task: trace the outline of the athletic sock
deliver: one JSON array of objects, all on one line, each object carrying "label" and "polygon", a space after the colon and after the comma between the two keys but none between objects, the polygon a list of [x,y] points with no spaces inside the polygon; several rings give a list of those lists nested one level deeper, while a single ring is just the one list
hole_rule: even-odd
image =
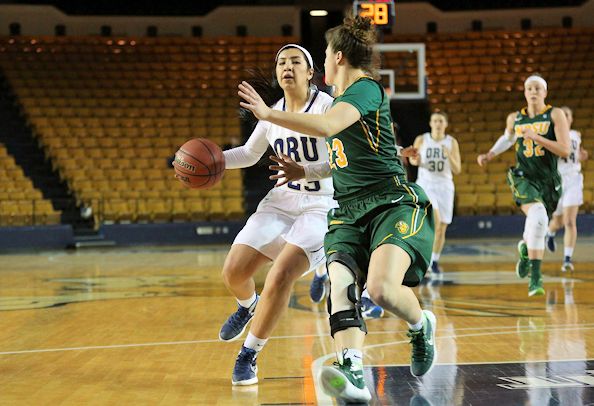
[{"label": "athletic sock", "polygon": [[238,303],[239,304],[243,307],[249,308],[254,302],[255,301],[257,296],[255,291],[252,296],[249,299],[243,300],[236,299]]},{"label": "athletic sock", "polygon": [[567,260],[568,256],[570,261],[571,259],[573,254],[574,248],[572,247],[565,247],[564,250],[564,254]]},{"label": "athletic sock", "polygon": [[362,351],[354,349],[345,349],[347,350],[343,354],[339,354],[342,356],[342,361],[339,357],[339,361],[342,363],[345,361],[343,360],[347,358],[351,359],[352,364],[356,364],[360,366],[361,368],[363,367],[362,352]]},{"label": "athletic sock", "polygon": [[548,228],[547,230],[547,236],[552,237],[554,237],[556,233],[557,232],[551,232]]},{"label": "athletic sock", "polygon": [[423,313],[421,319],[421,320],[415,324],[411,324],[407,322],[408,326],[409,326],[410,330],[415,331],[420,331],[423,327],[425,319],[425,315]]},{"label": "athletic sock", "polygon": [[244,343],[245,348],[249,348],[259,352],[261,351],[268,340],[269,339],[261,339],[253,335],[250,330],[248,334]]},{"label": "athletic sock", "polygon": [[538,281],[538,280],[541,276],[541,268],[542,260],[529,259],[529,263],[530,261],[531,275],[531,279],[534,281]]},{"label": "athletic sock", "polygon": [[440,253],[438,253],[432,252],[431,259],[431,263],[437,263],[440,257]]}]

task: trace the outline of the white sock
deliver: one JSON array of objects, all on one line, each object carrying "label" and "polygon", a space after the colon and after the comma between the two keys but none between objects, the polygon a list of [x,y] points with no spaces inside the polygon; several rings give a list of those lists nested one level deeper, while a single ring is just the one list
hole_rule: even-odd
[{"label": "white sock", "polygon": [[347,350],[343,358],[342,353],[337,355],[337,357],[340,363],[344,362],[344,359],[347,358],[351,359],[352,364],[357,364],[363,368],[362,351],[354,349],[347,349]]},{"label": "white sock", "polygon": [[415,324],[411,324],[407,322],[408,326],[409,326],[410,330],[415,331],[420,331],[423,327],[425,319],[425,315],[423,313],[421,319],[421,320]]},{"label": "white sock", "polygon": [[327,271],[326,266],[327,265],[323,264],[316,268],[315,273],[318,277],[322,277],[326,275],[327,275]]},{"label": "white sock", "polygon": [[241,300],[237,299],[237,302],[243,307],[249,308],[254,302],[255,301],[257,296],[255,291],[252,296],[248,299],[244,300]]},{"label": "white sock", "polygon": [[367,289],[365,288],[361,295],[361,297],[367,297],[365,298],[371,299]]},{"label": "white sock", "polygon": [[431,259],[432,264],[434,262],[438,262],[440,255],[440,253],[438,253],[432,252]]},{"label": "white sock", "polygon": [[269,339],[262,339],[258,338],[251,333],[251,330],[245,340],[244,345],[247,349],[248,348],[255,350],[258,352],[260,352],[268,340]]},{"label": "white sock", "polygon": [[554,237],[556,233],[557,232],[552,232],[549,230],[547,230],[547,235],[551,237]]},{"label": "white sock", "polygon": [[569,257],[571,258],[573,254],[574,248],[572,247],[565,247],[564,250],[564,255]]}]

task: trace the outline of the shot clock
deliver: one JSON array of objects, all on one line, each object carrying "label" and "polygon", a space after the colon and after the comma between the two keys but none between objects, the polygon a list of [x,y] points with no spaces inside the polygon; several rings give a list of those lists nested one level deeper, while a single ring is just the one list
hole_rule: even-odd
[{"label": "shot clock", "polygon": [[391,27],[394,21],[394,0],[368,0],[364,1],[360,0],[354,0],[354,11],[362,17],[369,17],[376,26],[381,27]]}]

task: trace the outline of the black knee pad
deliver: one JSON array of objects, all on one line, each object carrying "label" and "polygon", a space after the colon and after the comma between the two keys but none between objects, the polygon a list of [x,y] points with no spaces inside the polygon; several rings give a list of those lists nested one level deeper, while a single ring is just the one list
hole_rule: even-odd
[{"label": "black knee pad", "polygon": [[367,333],[366,325],[363,318],[361,307],[360,297],[357,290],[358,280],[361,274],[358,266],[353,258],[349,254],[342,252],[335,252],[330,255],[327,261],[328,265],[334,261],[338,262],[347,267],[355,278],[355,283],[348,286],[347,295],[348,300],[355,304],[355,309],[342,311],[332,314],[331,297],[331,280],[330,283],[330,289],[327,301],[332,338],[336,332],[353,327],[357,327],[362,331]]}]

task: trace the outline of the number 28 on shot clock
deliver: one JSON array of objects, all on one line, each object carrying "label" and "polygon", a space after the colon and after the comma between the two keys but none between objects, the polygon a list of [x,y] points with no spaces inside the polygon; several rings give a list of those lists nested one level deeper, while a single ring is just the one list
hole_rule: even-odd
[{"label": "number 28 on shot clock", "polygon": [[361,0],[354,0],[354,11],[363,17],[369,17],[376,26],[385,27],[392,26],[394,18],[394,0],[369,0],[365,1]]}]

